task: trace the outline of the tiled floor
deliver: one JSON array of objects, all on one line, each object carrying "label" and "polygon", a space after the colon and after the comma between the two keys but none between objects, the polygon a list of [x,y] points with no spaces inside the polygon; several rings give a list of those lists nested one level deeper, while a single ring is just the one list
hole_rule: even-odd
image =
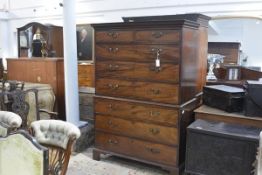
[{"label": "tiled floor", "polygon": [[157,167],[134,161],[121,158],[113,156],[100,156],[102,157],[100,161],[96,161],[92,159],[92,148],[90,148],[85,151],[81,153],[76,154],[71,157],[69,164],[67,175],[168,175],[169,173],[159,167]]}]

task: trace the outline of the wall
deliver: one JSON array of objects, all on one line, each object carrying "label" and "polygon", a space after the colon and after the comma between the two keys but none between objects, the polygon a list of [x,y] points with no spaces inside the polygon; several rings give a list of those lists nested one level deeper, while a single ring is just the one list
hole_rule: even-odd
[{"label": "wall", "polygon": [[212,20],[215,24],[217,28],[216,29],[217,33],[209,32],[209,41],[218,42],[240,42],[242,51],[248,56],[246,66],[258,66],[262,67],[262,60],[261,58],[262,46],[259,41],[262,41],[262,20],[256,19],[238,18],[236,19],[228,19]]},{"label": "wall", "polygon": [[[212,0],[214,1],[206,0],[186,0],[182,1],[176,0],[171,0],[167,1],[161,0],[89,0],[76,0],[77,4],[77,24],[109,22],[121,22],[123,16],[167,15],[176,14],[198,12],[212,17],[222,15],[262,15],[262,4],[261,0]],[[8,27],[2,27],[2,20],[0,23],[0,41],[6,41],[6,35],[9,42],[10,48],[5,47],[1,48],[4,49],[7,57],[16,57],[17,53],[16,28],[31,22],[35,21],[43,23],[50,23],[56,25],[62,25],[62,7],[58,5],[63,1],[61,0],[0,0],[0,19],[7,19],[7,22],[3,22]],[[7,34],[5,28],[8,28]],[[0,57],[4,55],[0,53]]]}]

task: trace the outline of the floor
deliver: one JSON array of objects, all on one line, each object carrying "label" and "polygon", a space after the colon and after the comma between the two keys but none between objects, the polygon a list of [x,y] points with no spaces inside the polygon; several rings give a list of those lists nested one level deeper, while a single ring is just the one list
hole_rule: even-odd
[{"label": "floor", "polygon": [[81,153],[75,154],[72,155],[69,164],[67,175],[168,175],[169,173],[159,167],[153,166],[139,162],[134,161],[121,158],[113,156],[106,156],[102,155],[100,161],[96,161],[92,159],[92,148],[90,148],[85,151]]}]

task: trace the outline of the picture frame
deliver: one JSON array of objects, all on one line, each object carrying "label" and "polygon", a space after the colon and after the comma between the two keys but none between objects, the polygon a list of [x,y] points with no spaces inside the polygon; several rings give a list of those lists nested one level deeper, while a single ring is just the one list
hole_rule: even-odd
[{"label": "picture frame", "polygon": [[89,24],[79,24],[76,26],[77,44],[77,57],[79,62],[92,61],[93,61],[93,32],[94,34],[93,27]]}]

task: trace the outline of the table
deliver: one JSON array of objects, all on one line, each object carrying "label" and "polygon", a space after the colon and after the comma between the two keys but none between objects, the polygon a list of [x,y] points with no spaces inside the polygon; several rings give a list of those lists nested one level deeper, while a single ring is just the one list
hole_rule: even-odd
[{"label": "table", "polygon": [[227,123],[244,125],[253,126],[262,128],[262,117],[252,117],[246,116],[242,113],[229,113],[222,110],[221,110],[204,105],[201,106],[195,110],[194,109],[195,115],[195,119],[200,119],[212,121],[224,122]]}]

